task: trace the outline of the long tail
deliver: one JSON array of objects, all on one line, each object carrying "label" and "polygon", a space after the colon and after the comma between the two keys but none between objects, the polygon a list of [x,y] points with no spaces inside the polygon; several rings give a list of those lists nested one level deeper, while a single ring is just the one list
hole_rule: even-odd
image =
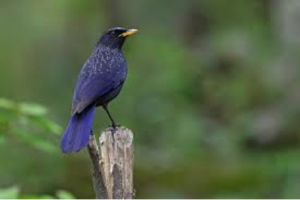
[{"label": "long tail", "polygon": [[77,152],[79,151],[87,145],[92,127],[93,119],[94,115],[95,105],[92,105],[84,109],[80,114],[75,114],[72,116],[61,141],[61,148],[64,153],[68,153]]}]

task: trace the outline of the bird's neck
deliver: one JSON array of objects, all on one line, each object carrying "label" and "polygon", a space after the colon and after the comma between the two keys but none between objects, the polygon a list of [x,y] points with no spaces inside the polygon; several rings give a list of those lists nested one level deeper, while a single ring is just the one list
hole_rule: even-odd
[{"label": "bird's neck", "polygon": [[94,52],[97,53],[105,52],[110,53],[108,52],[113,53],[122,53],[122,49],[121,48],[117,48],[109,46],[103,45],[99,45],[101,46],[95,47]]},{"label": "bird's neck", "polygon": [[102,36],[98,41],[96,45],[96,47],[103,48],[108,48],[114,50],[112,49],[117,49],[121,51],[123,45],[125,41],[125,39],[123,38],[110,38],[106,37],[102,38]]}]

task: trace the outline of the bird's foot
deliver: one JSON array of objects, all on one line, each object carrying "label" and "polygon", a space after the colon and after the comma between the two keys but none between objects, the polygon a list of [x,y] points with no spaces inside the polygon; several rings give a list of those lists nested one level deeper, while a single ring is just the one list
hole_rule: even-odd
[{"label": "bird's foot", "polygon": [[121,128],[121,125],[113,123],[114,124],[112,124],[108,127],[115,129],[119,128],[120,126]]}]

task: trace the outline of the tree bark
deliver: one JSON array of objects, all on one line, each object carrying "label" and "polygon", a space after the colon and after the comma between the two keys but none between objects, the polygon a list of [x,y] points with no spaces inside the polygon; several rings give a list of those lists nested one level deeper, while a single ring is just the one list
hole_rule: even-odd
[{"label": "tree bark", "polygon": [[131,199],[134,197],[133,182],[133,136],[132,132],[128,129],[124,127],[117,127],[116,129],[112,128],[108,128],[102,132],[99,139],[100,141],[100,152],[94,136],[92,135],[88,145],[88,150],[92,161],[93,167],[93,180],[94,188],[96,195],[96,199],[103,199],[107,198],[112,199]]}]

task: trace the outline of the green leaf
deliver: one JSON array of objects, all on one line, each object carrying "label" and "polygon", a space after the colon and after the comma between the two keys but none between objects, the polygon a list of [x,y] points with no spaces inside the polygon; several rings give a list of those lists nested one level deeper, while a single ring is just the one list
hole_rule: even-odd
[{"label": "green leaf", "polygon": [[57,135],[60,135],[62,131],[62,127],[56,123],[46,119],[39,117],[37,118],[31,118],[30,120],[38,126],[43,129],[47,132],[53,133]]},{"label": "green leaf", "polygon": [[61,126],[54,122],[50,121],[45,121],[45,125],[49,131],[57,135],[60,135],[62,132],[63,131]]},{"label": "green leaf", "polygon": [[63,190],[59,190],[58,192],[57,190],[56,196],[60,199],[75,199],[74,195],[67,191]]},{"label": "green leaf", "polygon": [[21,103],[20,105],[19,103],[19,111],[23,114],[33,116],[45,116],[43,115],[47,114],[47,109],[44,107],[38,104]]},{"label": "green leaf", "polygon": [[19,199],[39,199],[39,196],[35,194],[21,194],[19,197]]},{"label": "green leaf", "polygon": [[53,153],[57,152],[57,151],[59,147],[54,145],[52,142],[44,139],[37,139],[37,138],[32,141],[30,141],[33,145],[35,147],[38,149],[45,151],[49,153]]},{"label": "green leaf", "polygon": [[2,98],[0,98],[0,108],[9,109],[14,109],[16,107],[15,103],[9,100]]},{"label": "green leaf", "polygon": [[44,195],[30,194],[23,194],[18,198],[23,199],[55,199],[55,197],[50,195]]},{"label": "green leaf", "polygon": [[42,195],[37,198],[42,199],[54,199],[56,198],[50,195]]},{"label": "green leaf", "polygon": [[12,187],[4,189],[0,189],[0,199],[17,199],[19,195],[20,191],[20,189],[16,186],[12,186]]},{"label": "green leaf", "polygon": [[5,136],[4,135],[0,133],[0,145],[4,144],[6,140]]},{"label": "green leaf", "polygon": [[26,142],[31,146],[48,153],[55,153],[57,152],[59,148],[58,145],[56,146],[53,141],[45,137],[42,137],[42,135],[33,134],[32,132],[28,132],[24,130],[16,130],[15,133],[18,134],[18,139],[24,142]]}]

